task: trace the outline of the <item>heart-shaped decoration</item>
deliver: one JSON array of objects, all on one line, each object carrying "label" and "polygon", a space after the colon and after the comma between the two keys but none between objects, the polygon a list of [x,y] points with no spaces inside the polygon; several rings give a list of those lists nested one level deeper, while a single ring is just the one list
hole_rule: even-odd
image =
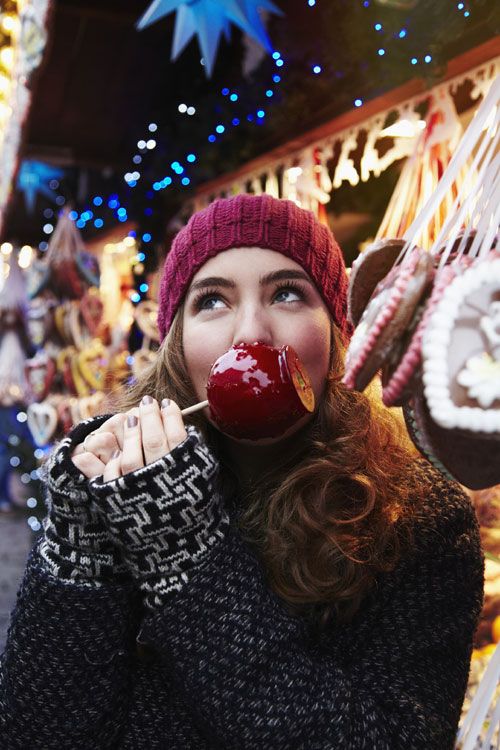
[{"label": "heart-shaped decoration", "polygon": [[152,300],[145,300],[137,305],[134,312],[135,319],[138,326],[141,331],[147,338],[156,342],[159,342],[159,333],[157,321],[158,311],[158,303]]},{"label": "heart-shaped decoration", "polygon": [[58,418],[57,409],[46,401],[41,403],[36,403],[30,404],[27,408],[27,423],[36,444],[40,447],[48,445],[56,430],[58,422]]},{"label": "heart-shaped decoration", "polygon": [[133,376],[137,379],[157,359],[157,353],[148,349],[139,349],[133,353],[132,370]]},{"label": "heart-shaped decoration", "polygon": [[105,348],[100,341],[94,339],[89,346],[78,353],[77,358],[78,368],[81,374],[88,385],[95,390],[103,390],[105,383],[105,376],[109,362],[107,352]]},{"label": "heart-shaped decoration", "polygon": [[432,417],[438,425],[449,430],[456,429],[486,435],[499,441],[496,461],[500,463],[500,255],[494,252],[480,259],[453,279],[446,288],[430,319],[423,336],[423,377],[425,397]]},{"label": "heart-shaped decoration", "polygon": [[98,289],[95,287],[90,287],[80,301],[80,311],[87,327],[93,337],[95,337],[103,320],[104,305],[100,297]]},{"label": "heart-shaped decoration", "polygon": [[42,346],[48,337],[52,324],[52,305],[48,300],[41,298],[37,298],[32,300],[26,314],[26,322],[28,333],[33,344],[38,348]]},{"label": "heart-shaped decoration", "polygon": [[55,327],[62,341],[66,344],[72,344],[72,339],[69,327],[68,315],[71,308],[71,302],[66,302],[55,307],[54,316]]},{"label": "heart-shaped decoration", "polygon": [[54,360],[48,356],[45,352],[41,351],[36,354],[34,358],[26,360],[25,365],[25,375],[31,394],[35,401],[40,402],[44,400],[49,393],[56,371],[56,366]]},{"label": "heart-shaped decoration", "polygon": [[63,433],[66,434],[72,429],[74,423],[69,401],[65,396],[59,400],[55,406],[57,413],[60,427]]},{"label": "heart-shaped decoration", "polygon": [[73,378],[72,363],[78,353],[76,348],[72,346],[67,346],[58,353],[56,361],[58,370],[61,374],[65,385],[71,395],[77,395],[77,391],[74,379]]},{"label": "heart-shaped decoration", "polygon": [[99,410],[104,400],[104,394],[101,392],[97,392],[86,397],[79,399],[78,404],[79,413],[81,419],[88,419],[95,416]]},{"label": "heart-shaped decoration", "polygon": [[71,336],[71,342],[76,346],[78,350],[83,350],[88,345],[91,338],[86,328],[80,308],[80,304],[76,301],[71,301],[68,316],[68,323]]}]

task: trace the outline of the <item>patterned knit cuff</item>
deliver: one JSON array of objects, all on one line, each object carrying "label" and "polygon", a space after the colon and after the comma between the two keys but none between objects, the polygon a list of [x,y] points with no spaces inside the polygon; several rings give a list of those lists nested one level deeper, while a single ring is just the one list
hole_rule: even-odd
[{"label": "patterned knit cuff", "polygon": [[91,585],[107,581],[125,581],[128,577],[128,572],[112,539],[101,518],[92,507],[88,481],[71,460],[72,451],[91,432],[98,428],[109,416],[105,416],[88,420],[78,425],[66,436],[52,453],[44,468],[44,474],[48,514],[44,521],[44,536],[41,542],[39,552],[45,567],[52,575],[66,582],[77,581]]},{"label": "patterned knit cuff", "polygon": [[187,583],[189,572],[203,563],[214,546],[223,539],[229,524],[229,520],[215,487],[218,463],[193,426],[187,426],[188,436],[182,443],[160,459],[140,469],[106,483],[100,478],[90,481],[90,487],[95,497],[95,503],[116,543],[121,547],[123,559],[144,593],[147,606],[157,606]]}]

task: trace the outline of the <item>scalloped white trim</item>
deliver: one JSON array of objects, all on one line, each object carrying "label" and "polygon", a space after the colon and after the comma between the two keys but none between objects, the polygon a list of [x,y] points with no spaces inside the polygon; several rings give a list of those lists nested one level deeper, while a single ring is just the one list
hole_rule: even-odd
[{"label": "scalloped white trim", "polygon": [[438,425],[448,429],[458,428],[478,432],[489,433],[500,432],[500,409],[485,409],[478,407],[457,407],[452,401],[448,383],[447,353],[453,328],[465,296],[496,279],[500,290],[500,260],[483,260],[479,265],[469,268],[461,275],[454,279],[444,291],[442,299],[437,305],[423,336],[423,373],[424,393],[432,417]]}]

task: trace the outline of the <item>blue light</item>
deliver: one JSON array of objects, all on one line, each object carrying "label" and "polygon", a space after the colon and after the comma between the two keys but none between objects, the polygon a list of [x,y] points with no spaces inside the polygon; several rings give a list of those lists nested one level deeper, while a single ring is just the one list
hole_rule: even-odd
[{"label": "blue light", "polygon": [[97,228],[102,228],[103,224],[104,226],[104,222],[102,219],[98,218],[94,220],[94,226]]},{"label": "blue light", "polygon": [[281,81],[281,77],[277,74],[273,75],[273,82],[275,83],[279,83]]},{"label": "blue light", "polygon": [[236,126],[240,124],[240,122],[239,118],[233,118],[232,123],[233,126]]},{"label": "blue light", "polygon": [[321,66],[317,65],[316,65],[314,66],[313,67],[313,72],[314,74],[318,74],[322,72],[322,70]]},{"label": "blue light", "polygon": [[71,212],[70,210],[69,216],[70,220],[75,221],[76,221],[78,217],[78,213],[74,210],[72,210]]},{"label": "blue light", "polygon": [[161,184],[159,182],[155,182],[154,184],[153,182],[153,190],[155,191],[159,191],[161,188]]},{"label": "blue light", "polygon": [[186,177],[183,177],[181,181],[182,185],[186,186],[190,184],[190,178]]},{"label": "blue light", "polygon": [[120,222],[126,222],[128,217],[125,214],[124,216],[119,216],[118,219]]},{"label": "blue light", "polygon": [[229,93],[229,88],[225,87],[222,90],[222,95],[227,96]]},{"label": "blue light", "polygon": [[466,18],[469,17],[470,13],[469,11],[465,11],[464,13],[464,17]]},{"label": "blue light", "polygon": [[217,133],[221,134],[224,133],[225,129],[226,128],[222,125],[220,124],[218,125],[217,125],[215,129]]},{"label": "blue light", "polygon": [[82,229],[84,228],[86,223],[81,219],[79,219],[76,223],[77,228]]},{"label": "blue light", "polygon": [[462,10],[464,7],[464,3],[460,2],[459,2],[457,6],[458,10]]},{"label": "blue light", "polygon": [[358,98],[354,101],[354,105],[357,107],[361,107],[363,103],[362,99]]},{"label": "blue light", "polygon": [[308,0],[308,4],[311,8],[312,7],[316,4],[316,0]]},{"label": "blue light", "polygon": [[148,243],[151,241],[152,237],[150,233],[147,232],[142,235],[142,240],[144,243]]},{"label": "blue light", "polygon": [[276,59],[276,66],[281,67],[284,65],[284,61],[282,59],[278,59],[277,61]]},{"label": "blue light", "polygon": [[180,167],[180,163],[177,161],[175,161],[171,163],[171,167],[175,172]]},{"label": "blue light", "polygon": [[216,136],[212,134],[208,136],[208,141],[212,143],[216,141]]},{"label": "blue light", "polygon": [[139,287],[140,292],[145,293],[148,291],[149,287],[147,283],[142,283]]},{"label": "blue light", "polygon": [[153,209],[151,207],[147,207],[144,211],[144,214],[147,216],[151,216],[153,213]]},{"label": "blue light", "polygon": [[426,55],[424,58],[425,63],[430,63],[432,60],[432,56],[430,55]]},{"label": "blue light", "polygon": [[128,186],[132,188],[133,188],[137,185],[137,181],[133,180],[131,180],[128,182]]},{"label": "blue light", "polygon": [[276,51],[272,54],[273,59],[277,60],[278,59],[281,57],[280,53]]},{"label": "blue light", "polygon": [[84,221],[88,221],[93,218],[93,212],[89,210],[86,211],[82,213],[80,218]]},{"label": "blue light", "polygon": [[401,29],[399,33],[399,37],[402,38],[406,37],[407,33],[406,29]]},{"label": "blue light", "polygon": [[125,208],[121,207],[122,208],[119,208],[117,212],[118,216],[123,216],[127,214],[127,212]]},{"label": "blue light", "polygon": [[411,63],[412,65],[416,65],[418,61],[418,59],[414,57],[412,58],[411,59]]},{"label": "blue light", "polygon": [[378,55],[381,56],[385,55],[385,49],[381,48],[378,51]]},{"label": "blue light", "polygon": [[165,187],[169,186],[172,182],[172,178],[169,176],[168,176],[164,178],[163,183]]},{"label": "blue light", "polygon": [[364,4],[363,2],[364,7],[369,7],[370,3],[369,0],[364,0]]},{"label": "blue light", "polygon": [[93,200],[93,204],[96,206],[101,206],[103,202],[103,201],[102,197],[98,196],[95,196]]},{"label": "blue light", "polygon": [[130,366],[132,365],[134,361],[134,357],[131,355],[129,355],[126,359],[126,363]]},{"label": "blue light", "polygon": [[143,262],[144,261],[146,257],[145,253],[141,252],[140,251],[137,255],[137,258],[139,262]]},{"label": "blue light", "polygon": [[135,303],[138,303],[141,299],[140,295],[138,292],[134,292],[131,296],[131,301]]},{"label": "blue light", "polygon": [[116,209],[119,205],[119,201],[113,198],[108,201],[108,207],[111,209]]},{"label": "blue light", "polygon": [[252,122],[253,122],[254,118],[252,114],[248,114],[247,117],[247,121]]},{"label": "blue light", "polygon": [[374,27],[376,31],[378,31],[382,30],[382,24],[378,23],[376,23]]},{"label": "blue light", "polygon": [[196,157],[194,154],[190,153],[191,154],[188,154],[186,158],[189,163],[192,163],[196,161]]},{"label": "blue light", "polygon": [[236,93],[234,93],[230,95],[230,100],[234,102],[238,100],[239,97],[238,96]]}]

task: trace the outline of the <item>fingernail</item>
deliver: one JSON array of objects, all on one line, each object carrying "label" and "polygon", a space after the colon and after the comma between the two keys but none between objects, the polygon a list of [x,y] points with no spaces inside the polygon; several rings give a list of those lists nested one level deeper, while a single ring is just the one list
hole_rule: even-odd
[{"label": "fingernail", "polygon": [[142,398],[141,403],[143,405],[148,405],[152,403],[154,399],[149,395],[146,395]]},{"label": "fingernail", "polygon": [[138,420],[137,416],[133,415],[129,415],[127,418],[127,426],[128,428],[132,428],[136,426],[138,422]]},{"label": "fingernail", "polygon": [[162,409],[163,409],[167,408],[170,404],[170,399],[166,398],[165,397],[162,401]]},{"label": "fingernail", "polygon": [[111,457],[113,459],[115,459],[120,456],[120,450],[118,449],[114,451]]}]

